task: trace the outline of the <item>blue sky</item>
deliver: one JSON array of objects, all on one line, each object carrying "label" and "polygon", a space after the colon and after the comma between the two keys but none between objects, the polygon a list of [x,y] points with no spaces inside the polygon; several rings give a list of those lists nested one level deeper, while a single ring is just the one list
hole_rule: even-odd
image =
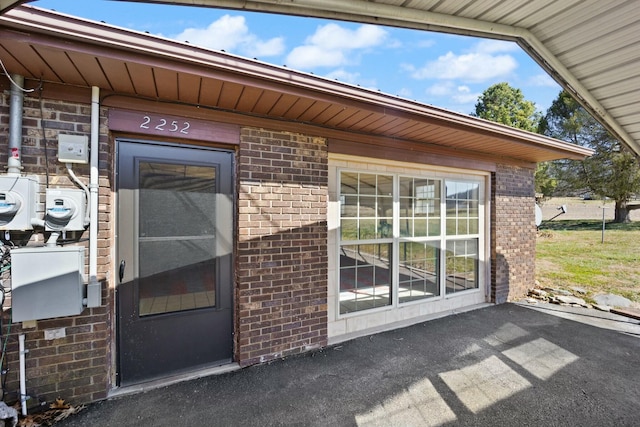
[{"label": "blue sky", "polygon": [[472,112],[479,95],[492,84],[506,82],[522,91],[526,99],[534,102],[543,114],[560,92],[560,87],[515,44],[508,42],[345,22],[208,8],[97,0],[39,0],[29,4],[35,6],[135,30],[149,33],[243,56],[353,84],[467,114]]}]

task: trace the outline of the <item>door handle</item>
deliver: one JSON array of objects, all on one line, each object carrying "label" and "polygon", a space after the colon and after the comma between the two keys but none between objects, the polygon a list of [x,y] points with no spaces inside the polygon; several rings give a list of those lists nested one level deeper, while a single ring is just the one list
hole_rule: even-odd
[{"label": "door handle", "polygon": [[120,262],[119,269],[119,276],[120,284],[122,281],[124,276],[126,264],[125,260],[121,260]]}]

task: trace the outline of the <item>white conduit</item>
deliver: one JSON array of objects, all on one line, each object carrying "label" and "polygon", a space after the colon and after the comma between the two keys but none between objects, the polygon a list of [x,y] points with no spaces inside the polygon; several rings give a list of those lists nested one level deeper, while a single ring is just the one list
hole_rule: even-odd
[{"label": "white conduit", "polygon": [[89,185],[90,195],[90,216],[89,220],[90,224],[89,247],[89,280],[87,296],[87,307],[99,307],[101,303],[101,294],[100,285],[97,280],[98,236],[98,202],[99,176],[98,167],[100,114],[99,113],[99,97],[100,91],[99,87],[92,86],[91,113],[90,159],[90,181]]},{"label": "white conduit", "polygon": [[20,381],[20,398],[22,411],[22,415],[26,417],[27,415],[27,409],[26,380],[25,345],[25,334],[19,334],[19,359]]}]

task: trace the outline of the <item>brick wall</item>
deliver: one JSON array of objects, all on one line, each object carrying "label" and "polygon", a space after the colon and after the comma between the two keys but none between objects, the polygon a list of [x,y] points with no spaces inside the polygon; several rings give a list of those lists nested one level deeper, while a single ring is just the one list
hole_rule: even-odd
[{"label": "brick wall", "polygon": [[491,298],[493,302],[502,303],[525,295],[528,289],[532,287],[535,279],[535,245],[536,241],[534,183],[534,169],[503,165],[498,165],[496,172],[492,176],[491,240],[492,276]]},{"label": "brick wall", "polygon": [[[2,341],[7,340],[7,349],[4,359],[8,371],[6,377],[5,402],[19,400],[19,368],[18,335],[25,333],[27,393],[35,404],[39,401],[50,402],[59,396],[74,404],[92,401],[106,397],[111,362],[108,350],[111,342],[110,313],[114,309],[108,305],[112,299],[104,278],[111,262],[110,238],[111,234],[111,191],[109,174],[112,156],[107,137],[106,120],[102,113],[100,139],[100,163],[98,269],[98,278],[103,284],[103,307],[85,309],[81,315],[72,317],[37,321],[34,328],[26,324],[11,324],[10,300],[4,304],[2,315]],[[65,165],[57,161],[57,133],[90,135],[90,113],[89,96],[86,105],[46,100],[46,85],[42,105],[38,98],[26,97],[24,105],[22,164],[24,174],[38,175],[40,183],[39,211],[44,211],[45,172],[48,164],[49,186],[77,188],[68,177]],[[10,92],[4,92],[0,101],[0,135],[3,135],[0,146],[0,164],[6,166],[8,153],[6,136],[8,132]],[[11,239],[16,245],[33,244],[42,245],[46,238],[40,230],[34,233],[11,233]],[[44,330],[64,327],[66,336],[58,339],[44,340]],[[87,185],[89,180],[89,165],[74,165],[74,172]],[[88,231],[81,233],[68,233],[67,238],[88,240]],[[48,160],[45,156],[43,131],[46,135]],[[86,241],[78,244],[88,245]]]},{"label": "brick wall", "polygon": [[237,302],[239,323],[237,327],[237,360],[243,366],[262,362],[323,346],[327,340],[327,228],[326,217],[327,195],[327,148],[325,140],[296,134],[271,132],[259,129],[247,128],[242,130],[238,159],[239,181],[237,259]]}]

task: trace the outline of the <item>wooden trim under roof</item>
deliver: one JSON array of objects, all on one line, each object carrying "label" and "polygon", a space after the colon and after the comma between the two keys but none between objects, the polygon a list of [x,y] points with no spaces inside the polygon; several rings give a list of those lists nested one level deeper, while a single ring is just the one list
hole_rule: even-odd
[{"label": "wooden trim under roof", "polygon": [[9,71],[33,79],[79,87],[99,86],[104,94],[117,95],[158,102],[168,102],[250,117],[315,128],[315,133],[323,137],[339,131],[341,140],[349,133],[359,140],[372,138],[426,145],[483,157],[501,158],[506,162],[537,162],[562,158],[582,159],[592,154],[591,150],[540,135],[374,91],[264,63],[74,17],[31,7],[21,6],[0,16],[0,57]]}]

